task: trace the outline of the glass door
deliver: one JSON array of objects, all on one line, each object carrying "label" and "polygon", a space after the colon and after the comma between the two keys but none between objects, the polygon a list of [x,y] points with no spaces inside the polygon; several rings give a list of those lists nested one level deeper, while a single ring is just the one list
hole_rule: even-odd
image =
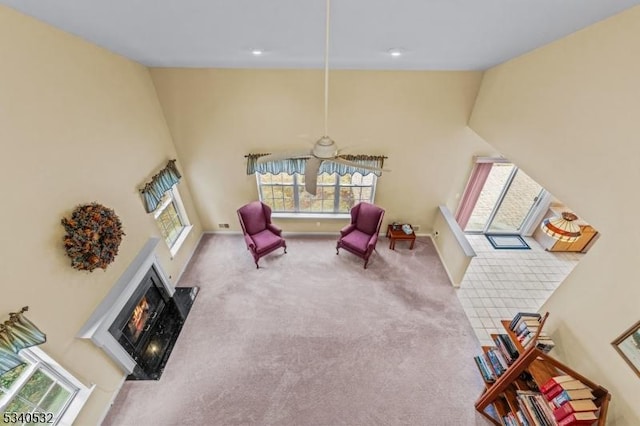
[{"label": "glass door", "polygon": [[526,228],[527,220],[533,213],[540,202],[544,193],[544,189],[521,170],[510,163],[494,163],[485,182],[466,227],[464,232],[477,233],[491,233],[522,234]]}]

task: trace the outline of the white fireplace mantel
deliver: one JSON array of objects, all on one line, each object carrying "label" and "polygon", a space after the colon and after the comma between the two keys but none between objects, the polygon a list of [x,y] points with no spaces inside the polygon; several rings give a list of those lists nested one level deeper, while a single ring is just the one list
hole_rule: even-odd
[{"label": "white fireplace mantel", "polygon": [[173,296],[175,289],[166,276],[154,253],[160,238],[154,237],[149,239],[129,266],[94,311],[88,320],[79,331],[76,337],[90,340],[104,351],[128,374],[132,373],[136,363],[109,332],[109,328],[142,281],[144,277],[151,267],[155,269],[169,295]]}]

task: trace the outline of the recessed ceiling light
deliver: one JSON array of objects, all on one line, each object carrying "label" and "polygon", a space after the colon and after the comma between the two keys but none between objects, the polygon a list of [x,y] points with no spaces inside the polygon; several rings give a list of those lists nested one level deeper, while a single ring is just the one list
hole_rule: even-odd
[{"label": "recessed ceiling light", "polygon": [[259,49],[254,49],[250,52],[255,56],[261,56],[264,52],[263,50]]},{"label": "recessed ceiling light", "polygon": [[398,57],[402,56],[403,53],[402,49],[396,48],[391,48],[393,49],[389,49],[388,52],[392,57]]}]

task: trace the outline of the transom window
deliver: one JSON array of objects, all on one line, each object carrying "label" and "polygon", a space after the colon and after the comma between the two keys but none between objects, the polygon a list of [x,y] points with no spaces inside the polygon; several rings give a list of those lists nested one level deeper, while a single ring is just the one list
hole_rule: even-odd
[{"label": "transom window", "polygon": [[[0,416],[0,425],[9,424],[31,424],[35,423],[56,424],[60,423],[71,424],[79,410],[91,391],[41,351],[34,348],[20,350],[19,356],[26,362],[0,376],[0,412],[9,416]],[[15,418],[10,417],[15,413]]]},{"label": "transom window", "polygon": [[327,214],[348,213],[355,204],[362,201],[373,203],[375,194],[377,176],[372,173],[364,175],[358,172],[341,175],[334,173],[322,173],[318,175],[316,197],[304,191],[304,175],[297,173],[292,174],[282,173],[277,174],[256,172],[257,183],[260,200],[271,207],[274,212],[291,213],[314,213]]}]

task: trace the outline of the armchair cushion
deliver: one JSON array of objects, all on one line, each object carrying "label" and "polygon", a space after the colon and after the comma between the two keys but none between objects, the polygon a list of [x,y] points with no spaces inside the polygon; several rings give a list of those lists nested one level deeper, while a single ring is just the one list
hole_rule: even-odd
[{"label": "armchair cushion", "polygon": [[366,252],[369,244],[369,242],[373,237],[357,229],[354,230],[342,238],[341,241],[343,245],[351,249],[359,252],[363,254]]},{"label": "armchair cushion", "polygon": [[274,233],[268,229],[264,229],[264,230],[250,236],[255,244],[255,249],[258,254],[261,254],[266,251],[269,251],[270,249],[280,247],[281,241],[282,243],[282,238]]}]

